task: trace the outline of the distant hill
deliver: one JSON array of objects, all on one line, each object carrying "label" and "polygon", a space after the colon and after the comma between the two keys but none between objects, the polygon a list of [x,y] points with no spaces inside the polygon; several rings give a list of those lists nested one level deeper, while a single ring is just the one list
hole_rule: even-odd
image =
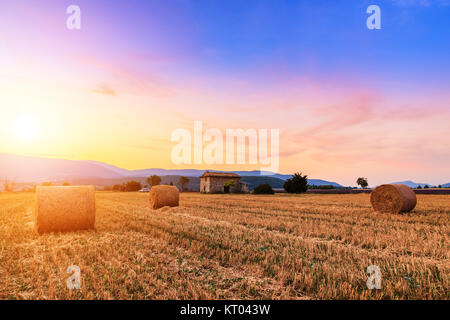
[{"label": "distant hill", "polygon": [[407,181],[393,182],[390,184],[402,184],[406,185],[411,188],[418,188],[416,187],[421,186],[422,188],[426,185],[431,186],[429,187],[433,186],[431,184],[423,183],[418,183],[408,180]]},{"label": "distant hill", "polygon": [[327,185],[331,185],[335,187],[343,187],[343,186],[335,182],[332,182],[319,179],[308,179],[308,183],[309,185],[322,186]]},{"label": "distant hill", "polygon": [[253,190],[254,188],[260,184],[266,183],[270,185],[271,185],[272,188],[276,188],[278,189],[283,188],[285,181],[281,179],[273,177],[274,176],[242,176],[241,181],[247,183],[249,187],[249,190]]},{"label": "distant hill", "polygon": [[[335,187],[343,187],[343,186],[337,183],[319,179],[308,179],[308,184],[311,185],[320,186],[327,185],[331,185]],[[271,177],[280,178],[278,179],[286,180],[292,177],[292,175],[278,174],[273,174],[275,175],[271,175]]]},{"label": "distant hill", "polygon": [[[155,168],[136,170],[128,170],[101,162],[83,160],[79,161],[5,154],[0,154],[0,182],[6,179],[13,180],[19,186],[27,187],[47,181],[57,183],[68,182],[72,184],[93,184],[100,187],[123,183],[132,179],[140,182],[145,186],[147,177],[155,174],[162,177],[162,183],[172,183],[176,186],[180,176],[189,177],[190,182],[186,187],[192,190],[199,190],[200,176],[207,170],[185,169],[169,169]],[[242,181],[249,185],[250,190],[262,183],[267,183],[276,189],[282,189],[285,180],[293,176],[271,172],[262,172],[258,170],[252,171],[230,171],[238,174],[242,177]],[[308,179],[308,184],[318,186],[331,185],[337,188],[343,188],[339,183],[318,179]],[[426,183],[418,183],[408,180],[406,181],[393,182],[393,184],[404,184],[412,188],[416,188],[420,185],[423,189],[424,185],[434,186]],[[450,188],[450,182],[441,185],[445,188]],[[218,170],[208,170],[213,172]]]},{"label": "distant hill", "polygon": [[283,179],[281,180],[286,180],[292,177],[292,175],[282,174],[272,174],[274,175],[270,175],[276,178]]},{"label": "distant hill", "polygon": [[52,159],[13,155],[0,154],[0,180],[9,179],[14,180],[17,182],[37,182],[63,180],[92,177],[97,178],[118,178],[122,176],[118,173],[104,167],[85,161],[79,161],[56,159]]},{"label": "distant hill", "polygon": [[[66,181],[74,183],[74,181],[89,183],[97,182],[98,186],[113,185],[114,181],[118,182],[131,179],[143,181],[148,177],[155,174],[162,177],[171,177],[177,181],[180,176],[184,176],[192,178],[198,178],[207,170],[185,169],[166,169],[156,168],[136,170],[128,170],[101,162],[81,160],[79,161],[14,155],[4,154],[0,154],[0,180],[9,179],[13,180],[17,183],[40,183],[46,181],[58,182],[59,181]],[[230,171],[240,175],[249,184],[251,188],[261,183],[269,183],[275,188],[282,188],[284,181],[293,175],[285,175],[272,172],[262,172],[258,170],[251,171]],[[332,185],[336,187],[340,187],[338,183],[317,179],[309,179],[309,184],[314,185]],[[193,183],[198,179],[192,179]],[[218,170],[208,170],[213,172]]]},{"label": "distant hill", "polygon": [[128,170],[124,169],[104,163],[100,162],[92,161],[86,161],[88,162],[115,172],[122,176],[135,177],[141,177],[154,175],[163,176],[173,175],[190,176],[198,177],[202,175],[206,170],[186,169],[176,169],[174,170],[158,168],[147,169],[135,170]]}]

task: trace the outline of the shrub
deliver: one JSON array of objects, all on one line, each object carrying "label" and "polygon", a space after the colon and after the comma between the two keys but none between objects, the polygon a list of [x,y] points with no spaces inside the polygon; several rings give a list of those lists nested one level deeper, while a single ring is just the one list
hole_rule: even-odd
[{"label": "shrub", "polygon": [[235,182],[234,180],[230,180],[224,183],[225,188],[226,187],[233,187],[235,186]]},{"label": "shrub", "polygon": [[129,181],[124,184],[124,191],[131,192],[140,191],[138,190],[142,189],[142,184],[140,182],[134,181]]},{"label": "shrub", "polygon": [[147,183],[151,186],[153,186],[160,185],[160,184],[162,180],[159,176],[155,175],[153,175],[147,179]]},{"label": "shrub", "polygon": [[4,182],[4,191],[9,192],[14,192],[15,188],[15,182],[13,181],[9,181],[7,178]]},{"label": "shrub", "polygon": [[330,189],[334,189],[336,188],[332,185],[308,185],[308,189],[324,189],[328,190]]},{"label": "shrub", "polygon": [[118,184],[115,184],[112,188],[113,191],[122,191],[122,185]]},{"label": "shrub", "polygon": [[294,193],[298,194],[299,193],[303,193],[307,191],[307,184],[308,180],[307,179],[307,175],[302,176],[302,173],[295,173],[290,179],[286,180],[286,181],[283,186],[287,193]]},{"label": "shrub", "polygon": [[254,194],[274,194],[274,192],[272,188],[269,184],[265,183],[259,185],[254,188]]},{"label": "shrub", "polygon": [[182,176],[179,178],[178,185],[182,186],[181,187],[182,191],[186,191],[186,185],[190,182],[189,178]]}]

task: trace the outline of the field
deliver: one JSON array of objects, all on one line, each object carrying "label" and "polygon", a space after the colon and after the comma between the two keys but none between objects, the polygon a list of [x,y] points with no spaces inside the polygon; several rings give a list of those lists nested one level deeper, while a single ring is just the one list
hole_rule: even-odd
[{"label": "field", "polygon": [[[34,195],[30,193],[0,194],[0,299],[449,299],[450,251],[450,195],[418,195],[418,205],[412,213],[403,215],[377,214],[371,211],[368,194],[319,194],[258,196],[254,195],[204,195],[197,193],[181,193],[181,207],[170,209],[150,210],[147,205],[148,194],[99,192],[97,196],[97,213],[96,230],[62,234],[48,234],[40,236],[33,232],[33,217]],[[368,290],[366,284],[367,278],[366,269],[369,265],[377,265],[381,269],[382,290]],[[81,290],[67,290],[67,267],[75,264],[81,268]]]}]

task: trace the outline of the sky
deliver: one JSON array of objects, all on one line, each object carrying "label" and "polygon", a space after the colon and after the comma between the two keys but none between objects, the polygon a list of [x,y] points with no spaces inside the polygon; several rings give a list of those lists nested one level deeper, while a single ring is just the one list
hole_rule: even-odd
[{"label": "sky", "polygon": [[[292,1],[253,0],[245,1],[179,0],[167,1],[39,0],[2,0],[0,6],[0,153],[17,154],[67,159],[100,161],[128,169],[155,168],[180,169],[255,170],[261,165],[175,164],[170,154],[176,143],[170,139],[174,131],[183,127],[193,133],[194,121],[202,121],[204,129],[215,128],[225,133],[225,129],[279,129],[280,173],[302,172],[310,176],[353,186],[358,177],[367,177],[370,185],[405,180],[435,184],[450,183],[450,0]],[[74,4],[81,8],[81,30],[70,30],[66,27],[67,7]],[[381,11],[381,30],[369,30],[366,25],[368,5],[377,4]]]}]

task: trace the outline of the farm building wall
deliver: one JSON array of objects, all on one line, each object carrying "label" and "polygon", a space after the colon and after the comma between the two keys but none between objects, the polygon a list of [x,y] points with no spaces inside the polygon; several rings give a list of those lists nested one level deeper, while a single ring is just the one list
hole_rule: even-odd
[{"label": "farm building wall", "polygon": [[201,192],[212,193],[221,193],[225,192],[224,184],[230,181],[230,180],[234,180],[235,182],[235,186],[230,188],[230,192],[237,191],[241,191],[242,186],[241,188],[242,183],[240,183],[240,177],[202,177],[201,180],[200,186],[200,190]]}]

